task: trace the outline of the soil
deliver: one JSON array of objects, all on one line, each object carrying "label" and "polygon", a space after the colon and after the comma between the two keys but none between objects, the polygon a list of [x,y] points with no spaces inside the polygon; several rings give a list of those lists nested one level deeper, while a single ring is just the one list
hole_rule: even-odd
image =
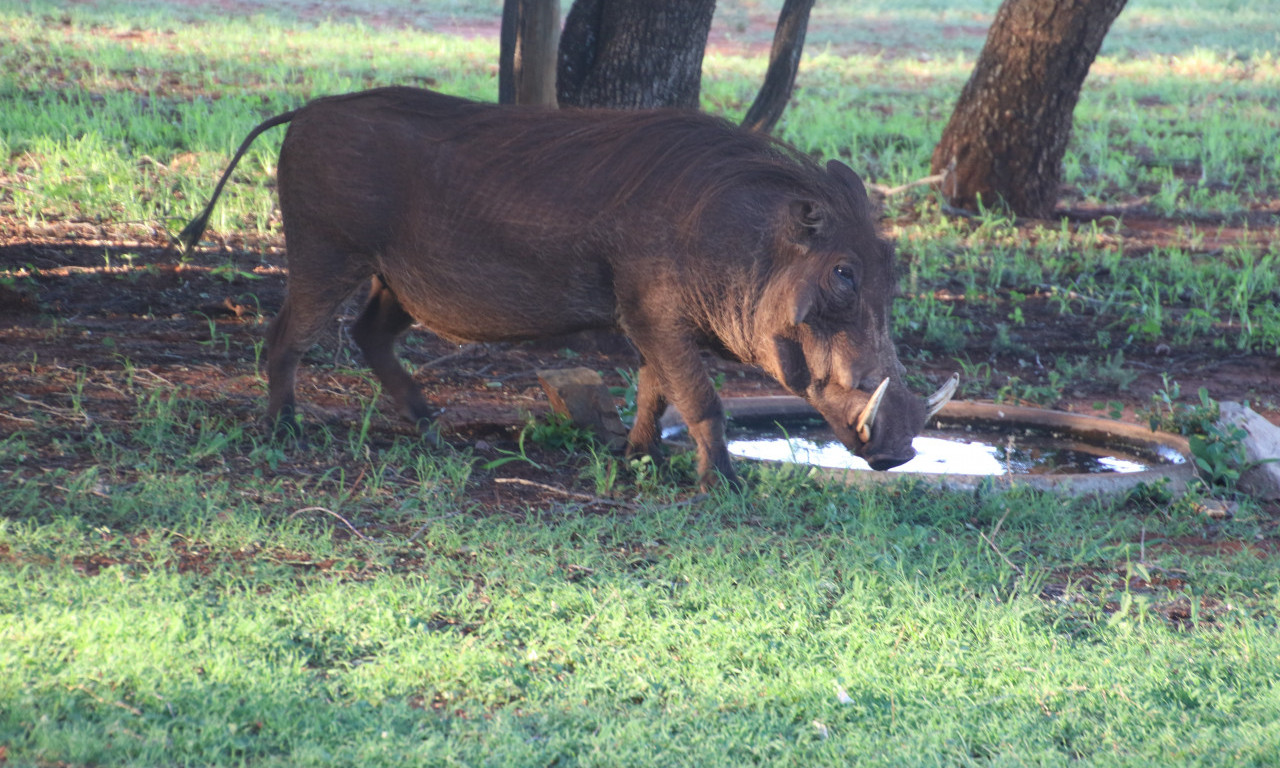
[{"label": "soil", "polygon": [[[266,324],[282,301],[285,283],[283,239],[231,237],[184,260],[160,234],[73,220],[32,226],[0,211],[0,439],[52,419],[69,433],[83,428],[87,419],[129,425],[138,406],[126,383],[141,377],[181,390],[184,397],[204,401],[210,411],[257,426],[264,409],[265,382],[257,367]],[[414,367],[450,443],[471,446],[482,458],[515,448],[520,427],[548,408],[535,374],[541,368],[584,366],[603,372],[611,385],[623,384],[617,370],[634,368],[639,361],[623,338],[593,334],[522,344],[456,345],[417,329],[402,344],[402,356]],[[1273,354],[1250,354],[1158,344],[1124,347],[1124,366],[1136,377],[1123,388],[1085,375],[1046,406],[1092,414],[1100,401],[1121,406],[1123,419],[1137,422],[1166,378],[1178,382],[1189,403],[1202,386],[1217,400],[1245,400],[1272,422],[1280,425],[1280,358]],[[1030,386],[1047,380],[1054,359],[1100,358],[1093,339],[1113,319],[1085,313],[1063,320],[1045,296],[1031,295],[1021,304],[1025,323],[1014,330],[1013,344],[993,345],[1005,316],[946,292],[957,313],[972,319],[976,330],[962,354],[965,364],[985,363],[995,372],[988,384],[965,390],[970,399],[992,399],[1012,375]],[[338,425],[359,421],[374,391],[343,331],[359,307],[354,299],[299,370],[299,393],[308,420]],[[1124,208],[1121,235],[1134,258],[1175,239],[1185,221],[1155,217],[1141,205],[1141,190],[1136,190],[1134,205]],[[782,394],[782,388],[755,369],[707,356],[706,363],[726,395]],[[962,367],[962,361],[909,334],[900,340],[909,369],[937,383]],[[1205,227],[1207,252],[1240,238],[1274,237],[1275,201],[1258,209],[1259,222],[1219,222],[1223,227]],[[502,471],[566,490],[582,484],[576,470],[551,452],[541,455],[544,470],[532,471],[518,461]],[[499,486],[490,478],[481,480],[475,493],[483,503],[503,506],[556,496],[556,492],[521,483]],[[51,467],[62,464],[58,433],[34,433],[30,444]],[[1067,190],[1061,212],[1080,224],[1118,213],[1073,206]],[[389,416],[374,419],[374,435],[410,434],[410,427]],[[497,35],[495,26],[472,32]]]},{"label": "soil", "polygon": [[[125,242],[82,222],[34,228],[0,217],[0,306],[0,437],[29,427],[37,413],[70,414],[73,396],[90,418],[128,424],[137,401],[125,392],[125,380],[142,375],[172,386],[237,420],[257,423],[263,414],[265,383],[258,367],[265,327],[284,297],[283,240],[239,238],[184,259],[159,236]],[[415,328],[401,344],[401,356],[414,367],[450,443],[478,446],[482,455],[513,449],[520,427],[549,408],[536,376],[539,369],[584,366],[601,372],[612,386],[624,384],[618,371],[636,368],[639,360],[624,338],[608,334],[583,334],[530,343],[457,345]],[[1166,376],[1179,383],[1189,404],[1202,386],[1217,400],[1245,400],[1272,422],[1280,425],[1280,358],[1154,344],[1125,349],[1124,367],[1136,378],[1124,389],[1082,376],[1049,407],[1096,414],[1095,404],[1123,405],[1123,420],[1140,421]],[[1031,296],[1022,303],[1025,323],[1017,328],[1012,349],[991,353],[1003,316],[954,296],[956,312],[972,320],[979,332],[968,341],[964,358],[981,360],[996,371],[987,386],[967,393],[968,399],[991,400],[1012,375],[1031,387],[1047,380],[1046,363],[1057,358],[1099,357],[1092,340],[1108,318],[1084,315],[1064,321],[1043,297]],[[344,331],[358,310],[359,298],[354,296],[299,371],[299,393],[308,419],[336,425],[356,423],[372,399],[372,385]],[[785,393],[779,385],[756,369],[706,355],[704,360],[725,396]],[[938,383],[963,366],[960,359],[929,348],[916,334],[900,338],[909,369]],[[373,429],[390,435],[412,433],[384,404]],[[1145,220],[1125,237],[1163,237],[1179,223]],[[572,487],[573,476],[542,479]]]}]

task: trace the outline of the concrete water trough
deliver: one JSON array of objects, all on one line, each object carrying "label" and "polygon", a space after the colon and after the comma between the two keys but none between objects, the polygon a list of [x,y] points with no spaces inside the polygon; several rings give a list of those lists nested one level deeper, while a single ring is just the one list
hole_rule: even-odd
[{"label": "concrete water trough", "polygon": [[[1021,486],[1073,494],[1102,494],[1126,492],[1142,484],[1162,483],[1170,492],[1182,493],[1196,475],[1185,438],[1114,420],[1027,407],[952,401],[935,416],[915,442],[917,458],[889,472],[875,472],[836,441],[817,412],[800,398],[787,396],[725,398],[724,404],[729,416],[727,435],[735,459],[774,461],[810,467],[810,471],[853,485],[889,482],[910,478],[944,488],[961,490],[1011,488]],[[678,414],[672,409],[663,418],[664,438],[680,445],[685,434]]]}]

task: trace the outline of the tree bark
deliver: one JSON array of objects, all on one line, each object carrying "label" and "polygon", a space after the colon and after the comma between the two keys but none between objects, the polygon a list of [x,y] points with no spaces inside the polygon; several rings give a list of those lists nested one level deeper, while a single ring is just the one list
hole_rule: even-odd
[{"label": "tree bark", "polygon": [[761,88],[741,124],[748,129],[768,133],[772,131],[786,107],[793,89],[803,49],[809,15],[815,0],[786,0],[780,13],[771,51],[770,62]]},{"label": "tree bark", "polygon": [[576,0],[568,13],[560,41],[556,93],[561,106],[628,108],[680,107],[694,109],[699,108],[701,67],[714,9],[714,0]]},{"label": "tree bark", "polygon": [[1125,0],[1005,0],[997,13],[974,70],[932,156],[932,173],[942,173],[941,192],[952,206],[977,210],[979,198],[987,206],[1003,203],[1016,215],[1041,218],[1050,216],[1057,200],[1061,167],[1081,86],[1110,26],[1125,4]]},{"label": "tree bark", "polygon": [[555,84],[560,22],[560,0],[504,0],[500,44],[499,75],[499,104],[535,104],[556,106],[556,88]]}]

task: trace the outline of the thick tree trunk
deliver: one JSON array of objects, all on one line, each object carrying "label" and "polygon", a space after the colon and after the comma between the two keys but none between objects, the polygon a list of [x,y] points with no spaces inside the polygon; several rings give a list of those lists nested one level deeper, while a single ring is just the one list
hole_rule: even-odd
[{"label": "thick tree trunk", "polygon": [[568,13],[561,37],[557,78],[557,97],[562,106],[629,108],[678,107],[695,109],[699,107],[701,66],[715,4],[713,0],[576,0]]},{"label": "thick tree trunk", "polygon": [[786,0],[779,16],[772,47],[769,66],[761,88],[743,120],[742,125],[752,130],[768,133],[773,129],[786,107],[793,89],[804,44],[809,15],[815,0]]},{"label": "thick tree trunk", "polygon": [[1125,0],[1004,0],[995,18],[980,57],[932,156],[932,172],[944,174],[940,189],[951,205],[975,210],[980,197],[984,205],[1005,204],[1017,216],[1050,217],[1057,199],[1062,160],[1070,134],[1072,116],[1082,84],[1112,22],[1125,5]]},{"label": "thick tree trunk", "polygon": [[499,104],[537,104],[554,106],[556,102],[555,84],[560,23],[560,0],[504,0],[500,44],[499,75]]}]

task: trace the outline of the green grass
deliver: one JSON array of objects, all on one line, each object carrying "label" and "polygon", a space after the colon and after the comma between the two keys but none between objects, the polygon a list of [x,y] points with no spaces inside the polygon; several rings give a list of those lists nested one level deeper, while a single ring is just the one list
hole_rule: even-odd
[{"label": "green grass", "polygon": [[[0,121],[0,148],[10,160],[6,209],[31,223],[72,220],[98,221],[137,231],[182,224],[199,205],[245,133],[260,120],[318,96],[395,83],[446,84],[450,92],[484,100],[496,94],[496,50],[493,42],[433,34],[400,35],[355,24],[324,21],[295,27],[270,15],[217,21],[167,16],[160,8],[123,12],[36,2],[0,8],[0,23],[8,42],[0,54],[0,97],[6,107]],[[240,169],[253,184],[234,186],[214,217],[214,227],[267,233],[279,228],[269,181],[283,131],[258,141]]]},{"label": "green grass", "polygon": [[[1120,315],[1108,332],[1129,343],[1201,344],[1271,353],[1280,351],[1274,243],[1270,237],[1235,244],[1224,254],[1197,245],[1194,231],[1259,224],[1259,206],[1280,196],[1280,157],[1274,151],[1275,128],[1280,122],[1280,65],[1273,55],[1280,23],[1254,11],[1150,2],[1126,8],[1087,81],[1064,166],[1065,203],[1121,210],[1134,203],[1189,228],[1190,237],[1147,259],[1125,259],[1122,242],[1091,246],[1093,231],[1048,232],[1028,243],[1020,229],[992,225],[975,228],[937,216],[937,202],[922,192],[891,201],[890,213],[907,218],[891,229],[908,257],[917,293],[961,277],[967,293],[1003,301],[1007,293],[1068,295]],[[264,4],[254,16],[225,18],[165,5],[69,5],[47,2],[0,5],[0,23],[8,43],[0,50],[0,152],[9,157],[0,195],[0,212],[34,227],[89,221],[131,239],[177,229],[199,209],[232,151],[252,124],[320,95],[394,83],[428,84],[464,96],[491,100],[497,91],[494,40],[384,27],[311,14],[298,5]],[[910,7],[840,4],[818,10],[795,101],[778,130],[783,137],[822,157],[843,157],[874,183],[897,185],[928,175],[930,154],[970,68],[992,4],[938,7],[922,2]],[[272,176],[282,130],[258,140],[214,213],[210,238],[242,233],[279,240]],[[705,64],[704,106],[736,118],[750,105],[765,60],[712,53]],[[403,3],[367,3],[342,10],[407,18],[409,23],[492,18],[493,3],[447,4],[424,11]],[[927,328],[943,350],[957,351],[970,330],[963,319],[936,312],[925,302],[899,328]],[[722,7],[720,23],[732,30],[749,12],[770,16],[777,5]],[[913,45],[859,36],[887,26],[912,33]],[[1078,318],[1080,309],[1063,300],[1062,315]]]},{"label": "green grass", "polygon": [[[983,762],[1141,764],[1268,764],[1276,752],[1280,659],[1275,570],[1248,550],[1207,558],[1166,546],[1204,528],[1189,500],[1160,508],[1106,504],[1027,493],[978,498],[907,487],[857,492],[767,470],[752,470],[754,493],[674,506],[665,485],[641,492],[632,508],[536,507],[483,510],[461,495],[466,483],[486,480],[467,455],[425,456],[413,443],[353,424],[349,435],[323,433],[310,449],[277,454],[259,435],[176,392],[120,381],[139,401],[137,421],[127,427],[70,427],[52,415],[31,438],[52,433],[65,440],[62,468],[48,471],[19,438],[0,446],[10,471],[0,532],[0,738],[13,764],[494,764],[970,764]],[[1262,523],[1246,504],[1222,535],[1249,542]],[[1171,620],[1169,605],[1180,601],[1187,619]],[[584,475],[600,459],[578,453]]]},{"label": "green grass", "polygon": [[[1082,500],[1031,493],[960,495],[907,486],[857,491],[767,469],[745,469],[753,491],[687,503],[688,459],[664,477],[580,447],[570,456],[581,490],[626,500],[494,502],[525,462],[491,465],[465,451],[428,452],[387,426],[367,378],[359,417],[314,429],[307,447],[279,443],[254,421],[262,406],[234,392],[156,378],[128,362],[36,380],[36,362],[7,361],[0,459],[0,761],[8,765],[1094,765],[1274,765],[1280,752],[1280,646],[1273,520],[1246,498],[1230,520],[1207,522],[1191,498]],[[886,226],[907,259],[897,329],[965,366],[965,394],[1052,401],[1083,380],[1123,389],[1134,377],[1124,354],[1158,343],[1280,355],[1280,256],[1258,208],[1279,198],[1277,19],[1265,9],[1145,0],[1126,8],[1086,84],[1065,166],[1066,202],[1121,212],[1089,224],[946,218],[927,191],[891,200]],[[318,19],[307,1],[260,3],[244,18],[163,3],[0,3],[0,217],[34,229],[87,223],[121,239],[177,228],[201,207],[234,147],[258,120],[322,94],[408,81],[483,100],[496,95],[496,45],[423,30],[445,16],[464,22],[496,16],[497,2],[349,1]],[[779,131],[821,157],[845,157],[877,184],[919,179],[982,40],[947,30],[988,24],[996,3],[819,3],[795,99]],[[210,236],[280,244],[272,177],[279,132],[260,138],[216,210]],[[1034,295],[1098,340],[1096,357],[1046,359],[1043,381],[1003,369],[1018,355],[1022,310]],[[703,105],[732,117],[747,109],[765,61],[716,53],[707,58]],[[261,398],[255,350],[213,320],[201,338]],[[1121,209],[1144,197],[1143,206],[1181,229],[1163,245],[1124,243]],[[776,13],[778,2],[721,4],[721,23]],[[403,15],[413,32],[353,21],[348,13]],[[974,330],[996,318],[994,349],[973,348]],[[531,445],[531,460],[551,464],[565,455]],[[9,397],[39,388],[41,408]],[[50,337],[82,332],[51,320]]]}]

